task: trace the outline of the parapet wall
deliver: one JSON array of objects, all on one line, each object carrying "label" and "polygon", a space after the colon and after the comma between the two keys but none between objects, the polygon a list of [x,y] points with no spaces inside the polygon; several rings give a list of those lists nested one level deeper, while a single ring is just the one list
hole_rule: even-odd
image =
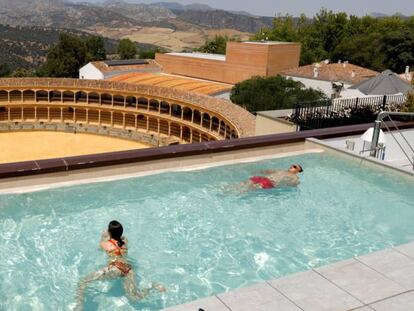
[{"label": "parapet wall", "polygon": [[272,76],[284,70],[299,67],[300,51],[300,43],[281,43],[277,44],[239,42],[228,42],[227,45],[226,57],[225,61],[206,58],[194,57],[187,55],[182,56],[175,54],[156,54],[156,60],[162,67],[163,71],[168,73],[227,83],[234,84],[250,78],[254,76]]}]

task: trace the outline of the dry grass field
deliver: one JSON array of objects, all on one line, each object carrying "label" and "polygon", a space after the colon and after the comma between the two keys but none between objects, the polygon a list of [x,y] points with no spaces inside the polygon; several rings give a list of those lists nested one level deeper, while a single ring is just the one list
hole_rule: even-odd
[{"label": "dry grass field", "polygon": [[96,27],[92,29],[88,29],[89,32],[98,34],[102,36],[114,39],[128,38],[137,42],[157,45],[171,51],[180,51],[199,47],[204,44],[206,40],[212,38],[216,35],[220,34],[238,38],[241,40],[246,40],[250,38],[252,34],[231,29],[204,29],[197,27],[191,27],[187,30],[175,30],[170,28],[154,27],[141,27],[119,28]]}]

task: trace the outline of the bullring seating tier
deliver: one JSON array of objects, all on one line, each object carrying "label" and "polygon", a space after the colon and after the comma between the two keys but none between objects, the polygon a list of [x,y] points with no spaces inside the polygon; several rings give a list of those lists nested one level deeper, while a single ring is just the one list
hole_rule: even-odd
[{"label": "bullring seating tier", "polygon": [[229,139],[254,135],[254,116],[244,109],[228,101],[165,87],[133,84],[102,80],[57,79],[53,78],[11,78],[9,79],[0,79],[0,123],[7,124],[12,124],[14,129],[19,122],[25,123],[60,124],[87,127],[109,128],[118,129],[126,133],[137,132],[145,133],[150,136],[161,137],[184,143]]}]

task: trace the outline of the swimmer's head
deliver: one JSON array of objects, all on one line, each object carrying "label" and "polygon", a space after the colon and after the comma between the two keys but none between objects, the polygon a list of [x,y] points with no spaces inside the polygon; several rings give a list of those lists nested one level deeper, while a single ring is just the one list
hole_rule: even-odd
[{"label": "swimmer's head", "polygon": [[108,232],[111,238],[117,241],[119,246],[121,246],[125,243],[122,240],[123,228],[121,224],[118,221],[114,220],[110,222],[108,226]]},{"label": "swimmer's head", "polygon": [[300,167],[302,166],[298,164],[295,164],[291,165],[289,169],[287,170],[291,173],[295,174],[302,173],[303,171],[302,167]]}]

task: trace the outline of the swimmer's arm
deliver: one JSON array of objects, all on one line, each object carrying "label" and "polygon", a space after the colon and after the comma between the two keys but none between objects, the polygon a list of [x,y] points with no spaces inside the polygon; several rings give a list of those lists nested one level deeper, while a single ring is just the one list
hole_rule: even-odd
[{"label": "swimmer's arm", "polygon": [[102,249],[106,250],[106,244],[109,239],[109,234],[107,230],[104,230],[101,235],[101,239],[99,244]]}]

